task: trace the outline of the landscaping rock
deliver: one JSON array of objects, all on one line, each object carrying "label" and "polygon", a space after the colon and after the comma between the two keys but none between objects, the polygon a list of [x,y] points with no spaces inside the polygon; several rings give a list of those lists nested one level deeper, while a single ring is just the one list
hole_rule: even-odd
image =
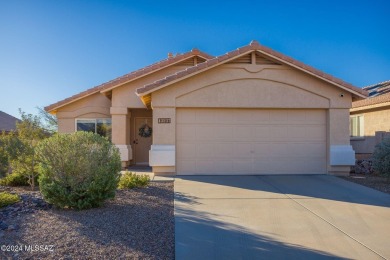
[{"label": "landscaping rock", "polygon": [[9,192],[13,194],[18,194],[20,198],[20,201],[16,203],[0,209],[0,231],[7,233],[7,236],[12,233],[18,232],[20,226],[25,217],[37,211],[46,210],[50,209],[51,205],[47,204],[42,198],[40,192],[36,191],[27,191],[22,188],[15,187],[11,188],[5,188],[0,186],[0,191],[5,191]]},{"label": "landscaping rock", "polygon": [[7,231],[12,231],[16,229],[16,226],[14,225],[9,225],[7,229]]},{"label": "landscaping rock", "polygon": [[0,224],[0,230],[7,230],[8,229],[8,225],[4,222],[1,221]]},{"label": "landscaping rock", "polygon": [[372,160],[368,159],[363,159],[365,160],[356,160],[355,166],[351,167],[351,173],[367,175],[369,174],[373,174],[374,171],[372,165]]},{"label": "landscaping rock", "polygon": [[1,244],[13,245],[20,243],[27,245],[45,245],[52,246],[52,251],[16,252],[0,252],[0,259],[174,259],[174,199],[173,182],[151,182],[148,187],[129,190],[118,190],[115,199],[107,200],[102,207],[79,211],[73,210],[52,208],[40,197],[39,192],[23,191],[17,191],[22,201],[6,208],[0,209],[0,219],[4,225],[5,230],[0,230],[0,238]]}]

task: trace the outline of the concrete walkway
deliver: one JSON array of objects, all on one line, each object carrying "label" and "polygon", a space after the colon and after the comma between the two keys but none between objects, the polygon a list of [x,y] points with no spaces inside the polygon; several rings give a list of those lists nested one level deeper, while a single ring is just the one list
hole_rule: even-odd
[{"label": "concrete walkway", "polygon": [[330,259],[339,258],[362,259],[390,259],[390,195],[331,176],[323,175],[308,176],[297,175],[293,176],[201,176],[175,177],[175,235],[176,259]]}]

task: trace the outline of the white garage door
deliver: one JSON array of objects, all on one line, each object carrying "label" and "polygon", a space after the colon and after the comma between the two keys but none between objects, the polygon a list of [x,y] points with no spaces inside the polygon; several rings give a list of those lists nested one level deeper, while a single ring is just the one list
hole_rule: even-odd
[{"label": "white garage door", "polygon": [[293,110],[271,109],[177,109],[177,175],[191,174],[321,174],[326,173],[326,110],[301,109]]}]

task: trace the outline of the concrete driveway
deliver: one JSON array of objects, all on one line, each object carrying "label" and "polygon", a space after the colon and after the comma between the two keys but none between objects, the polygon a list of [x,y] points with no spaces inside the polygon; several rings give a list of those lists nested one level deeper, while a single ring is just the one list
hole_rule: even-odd
[{"label": "concrete driveway", "polygon": [[390,195],[331,176],[323,175],[315,175],[309,176],[295,175],[293,176],[199,176],[179,177],[175,178],[175,233],[176,259],[328,259],[333,258],[372,259],[390,259]]}]

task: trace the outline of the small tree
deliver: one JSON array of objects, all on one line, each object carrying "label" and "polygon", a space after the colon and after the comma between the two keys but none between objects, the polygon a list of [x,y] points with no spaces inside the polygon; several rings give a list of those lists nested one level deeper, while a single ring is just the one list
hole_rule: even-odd
[{"label": "small tree", "polygon": [[58,130],[58,121],[56,116],[51,114],[47,112],[42,108],[41,107],[37,107],[39,117],[41,118],[42,126],[46,131],[52,134],[57,132]]},{"label": "small tree", "polygon": [[27,114],[19,110],[21,115],[21,122],[16,122],[16,131],[14,131],[2,136],[2,140],[5,144],[5,148],[9,163],[13,171],[27,177],[33,190],[35,187],[35,181],[38,175],[38,164],[35,150],[40,141],[48,135],[41,125],[41,120],[39,116],[35,116],[31,114]]},{"label": "small tree", "polygon": [[381,175],[387,177],[387,180],[390,181],[390,138],[385,138],[382,142],[377,145],[376,146],[373,155],[372,159],[373,161],[373,169]]}]

